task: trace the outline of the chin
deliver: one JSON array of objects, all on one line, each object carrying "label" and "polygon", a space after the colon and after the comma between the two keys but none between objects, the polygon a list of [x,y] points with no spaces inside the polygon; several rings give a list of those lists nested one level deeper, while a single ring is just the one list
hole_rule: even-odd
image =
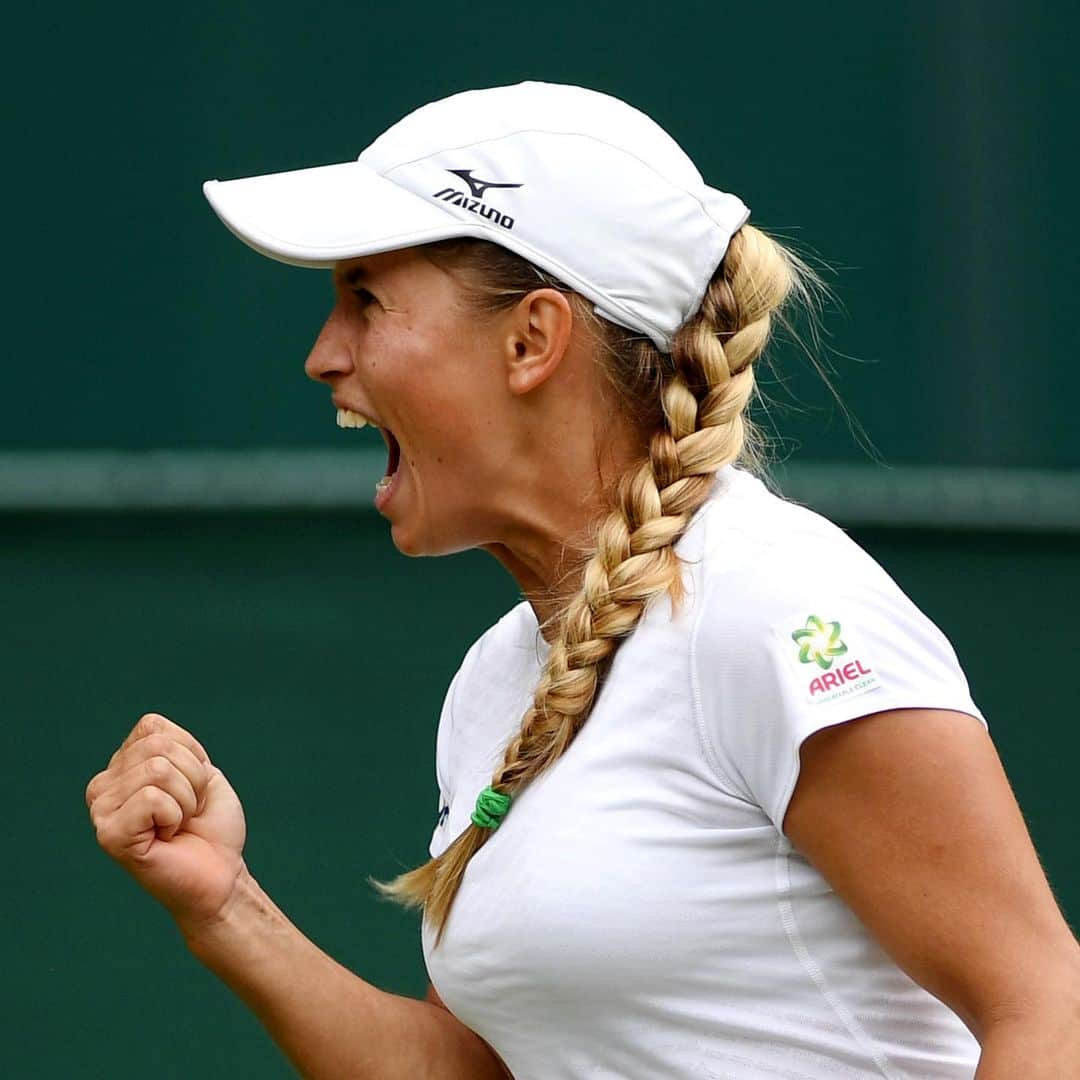
[{"label": "chin", "polygon": [[391,538],[397,550],[402,554],[409,557],[435,557],[457,553],[478,547],[480,543],[469,543],[458,538],[448,542],[445,538],[431,535],[419,535],[400,524],[394,524],[391,528]]},{"label": "chin", "polygon": [[398,525],[394,525],[391,529],[391,537],[395,547],[400,553],[409,557],[421,557],[432,553],[427,550],[427,546],[421,543],[417,537]]}]

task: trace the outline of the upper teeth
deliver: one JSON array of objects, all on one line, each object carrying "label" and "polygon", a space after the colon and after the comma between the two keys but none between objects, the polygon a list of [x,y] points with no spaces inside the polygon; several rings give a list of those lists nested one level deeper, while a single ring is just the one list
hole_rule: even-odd
[{"label": "upper teeth", "polygon": [[345,408],[338,408],[336,420],[338,428],[362,428],[370,422],[364,416]]}]

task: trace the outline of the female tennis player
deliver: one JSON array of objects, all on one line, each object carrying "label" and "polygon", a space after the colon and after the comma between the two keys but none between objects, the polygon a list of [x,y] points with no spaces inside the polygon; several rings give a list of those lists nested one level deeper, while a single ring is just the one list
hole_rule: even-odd
[{"label": "female tennis player", "polygon": [[162,715],[144,715],[85,793],[99,843],[172,913],[193,953],[243,998],[305,1077],[578,1080],[589,1078],[955,1078],[1051,1080],[1080,1076],[1080,953],[1050,891],[978,709],[950,644],[872,558],[830,522],[767,487],[746,413],[770,330],[814,288],[805,264],[750,223],[744,202],[706,184],[689,158],[654,121],[617,99],[578,87],[533,82],[454,95],[409,113],[352,162],[206,185],[208,199],[228,227],[255,250],[288,263],[332,269],[337,301],[307,360],[306,373],[327,386],[341,426],[378,425],[390,450],[374,499],[401,551],[414,556],[486,549],[515,577],[525,598],[473,644],[449,687],[439,725],[435,757],[441,809],[427,862],[382,889],[423,909],[422,938],[432,987],[423,1002],[382,992],[336,963],[299,932],[260,888],[242,858],[246,824],[238,797],[197,738]]}]

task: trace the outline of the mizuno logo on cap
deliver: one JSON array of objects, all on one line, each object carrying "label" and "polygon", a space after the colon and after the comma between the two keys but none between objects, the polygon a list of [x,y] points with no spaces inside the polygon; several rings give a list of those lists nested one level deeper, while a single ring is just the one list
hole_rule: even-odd
[{"label": "mizuno logo on cap", "polygon": [[447,171],[460,177],[468,184],[473,196],[478,199],[482,199],[486,190],[490,188],[519,188],[524,186],[520,183],[509,183],[487,182],[472,178],[472,169],[463,170],[449,169]]},{"label": "mizuno logo on cap", "polygon": [[482,201],[483,194],[490,188],[521,188],[523,183],[509,183],[481,181],[473,178],[471,169],[449,169],[445,171],[460,177],[469,187],[472,198],[465,192],[451,187],[444,188],[434,193],[433,197],[467,210],[507,229],[513,229],[515,219]]}]

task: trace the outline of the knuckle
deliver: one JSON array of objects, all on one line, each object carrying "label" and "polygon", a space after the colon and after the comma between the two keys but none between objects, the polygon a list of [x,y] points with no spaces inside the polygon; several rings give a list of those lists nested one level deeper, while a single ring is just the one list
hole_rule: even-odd
[{"label": "knuckle", "polygon": [[107,851],[111,851],[116,843],[116,837],[115,830],[111,828],[105,822],[96,824],[96,838],[97,842],[101,848]]},{"label": "knuckle", "polygon": [[156,819],[171,823],[181,823],[184,819],[185,815],[182,807],[171,795],[159,788],[146,788],[145,791],[152,811]]},{"label": "knuckle", "polygon": [[142,715],[136,725],[136,731],[141,735],[147,735],[164,730],[166,723],[165,718],[159,714],[155,713],[147,713]]},{"label": "knuckle", "polygon": [[165,735],[153,734],[139,740],[129,748],[129,752],[124,755],[128,760],[128,766],[142,763],[154,757],[174,758],[175,754],[175,743]]},{"label": "knuckle", "polygon": [[142,795],[146,802],[150,805],[151,809],[157,810],[162,809],[171,804],[173,801],[169,795],[159,788],[155,786],[142,788]]},{"label": "knuckle", "polygon": [[147,759],[143,765],[150,780],[155,784],[164,782],[172,775],[173,767],[168,758],[159,754]]}]

